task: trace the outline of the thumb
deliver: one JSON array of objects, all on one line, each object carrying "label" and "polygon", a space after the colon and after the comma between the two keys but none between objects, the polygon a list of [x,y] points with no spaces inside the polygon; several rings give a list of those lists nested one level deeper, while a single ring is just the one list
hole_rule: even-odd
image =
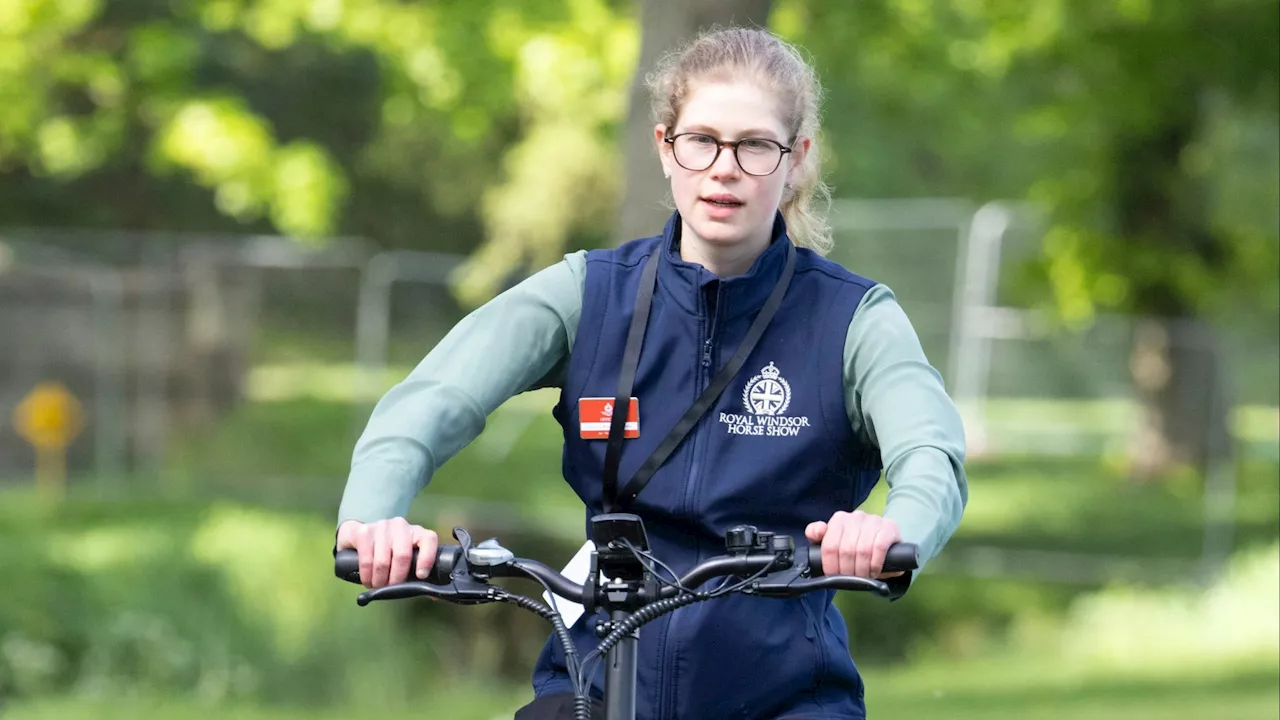
[{"label": "thumb", "polygon": [[364,525],[357,520],[347,520],[342,522],[338,528],[335,539],[335,549],[340,550],[348,548],[357,548],[356,537],[360,528]]},{"label": "thumb", "polygon": [[805,534],[811,543],[817,544],[821,542],[827,531],[827,523],[822,521],[818,521],[809,524],[806,528]]}]

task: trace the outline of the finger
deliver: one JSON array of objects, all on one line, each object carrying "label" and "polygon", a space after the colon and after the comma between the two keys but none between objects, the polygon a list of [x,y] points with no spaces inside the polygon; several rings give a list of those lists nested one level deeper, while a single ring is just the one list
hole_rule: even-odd
[{"label": "finger", "polygon": [[859,527],[858,538],[855,545],[854,559],[855,565],[855,575],[866,578],[874,578],[872,564],[876,538],[883,520],[879,516],[867,514],[863,517]]},{"label": "finger", "polygon": [[841,574],[840,548],[845,527],[845,520],[848,516],[846,512],[840,511],[834,514],[827,525],[826,532],[822,542],[823,573],[827,575],[834,575]]},{"label": "finger", "polygon": [[845,524],[844,532],[840,533],[840,575],[858,575],[858,545],[860,534],[863,530],[863,523],[865,515],[860,512],[851,512]]},{"label": "finger", "polygon": [[889,520],[881,517],[877,530],[872,540],[872,544],[869,572],[872,574],[867,577],[881,578],[884,564],[888,549],[891,545],[900,540],[900,536],[896,524]]},{"label": "finger", "polygon": [[436,532],[415,526],[414,531],[414,543],[418,549],[418,560],[416,568],[416,578],[425,579],[428,575],[435,562],[438,549],[438,536]]},{"label": "finger", "polygon": [[372,581],[374,589],[388,585],[392,550],[386,521],[381,521],[375,524],[373,532],[373,574]]},{"label": "finger", "polygon": [[389,522],[388,535],[392,550],[391,555],[391,562],[389,570],[388,583],[393,584],[405,582],[408,578],[414,545],[413,544],[414,534],[407,522],[401,518]]},{"label": "finger", "polygon": [[371,588],[373,569],[373,557],[372,536],[369,526],[362,524],[354,530],[352,538],[353,547],[357,550],[359,572],[361,583],[365,588]]},{"label": "finger", "polygon": [[827,522],[818,521],[809,524],[806,528],[805,533],[806,537],[811,543],[816,544],[821,543],[827,530]]}]

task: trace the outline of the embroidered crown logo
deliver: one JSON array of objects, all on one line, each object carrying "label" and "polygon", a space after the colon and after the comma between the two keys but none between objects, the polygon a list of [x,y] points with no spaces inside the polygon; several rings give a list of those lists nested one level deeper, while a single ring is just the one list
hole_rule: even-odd
[{"label": "embroidered crown logo", "polygon": [[781,415],[788,408],[791,397],[790,385],[781,375],[780,371],[772,361],[761,369],[760,373],[747,382],[742,395],[744,407],[750,412],[756,415],[772,416]]},{"label": "embroidered crown logo", "polygon": [[612,416],[613,412],[613,403],[606,403],[602,409],[602,415],[607,418]]}]

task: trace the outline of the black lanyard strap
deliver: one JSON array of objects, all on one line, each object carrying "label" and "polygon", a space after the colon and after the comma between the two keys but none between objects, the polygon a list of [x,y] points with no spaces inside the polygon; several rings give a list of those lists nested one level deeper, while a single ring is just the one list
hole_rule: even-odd
[{"label": "black lanyard strap", "polygon": [[630,399],[644,335],[647,325],[654,292],[659,258],[662,248],[660,243],[650,255],[642,273],[623,357],[607,442],[604,471],[604,492],[603,501],[605,512],[611,512],[616,497],[619,466],[624,436],[625,423],[630,411]]},{"label": "black lanyard strap", "polygon": [[619,502],[630,503],[634,500],[656,472],[675,450],[739,372],[779,308],[785,295],[794,272],[796,253],[794,246],[789,244],[785,266],[776,284],[741,343],[727,364],[719,371],[697,399],[618,493],[617,482],[625,422],[656,282],[657,260],[662,247],[655,249],[644,269],[624,353],[606,451],[604,473],[604,504],[606,512],[612,512]]}]

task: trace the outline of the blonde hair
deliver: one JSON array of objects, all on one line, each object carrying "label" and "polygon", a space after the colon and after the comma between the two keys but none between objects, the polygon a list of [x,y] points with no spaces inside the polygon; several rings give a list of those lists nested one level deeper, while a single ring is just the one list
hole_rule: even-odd
[{"label": "blonde hair", "polygon": [[645,79],[651,95],[653,121],[673,129],[694,83],[698,81],[732,81],[747,73],[776,96],[792,139],[802,136],[811,137],[811,145],[780,205],[790,237],[795,244],[825,255],[834,243],[825,215],[831,193],[821,177],[818,141],[822,88],[816,72],[795,47],[767,31],[753,28],[731,27],[707,30],[686,45],[666,55]]}]

